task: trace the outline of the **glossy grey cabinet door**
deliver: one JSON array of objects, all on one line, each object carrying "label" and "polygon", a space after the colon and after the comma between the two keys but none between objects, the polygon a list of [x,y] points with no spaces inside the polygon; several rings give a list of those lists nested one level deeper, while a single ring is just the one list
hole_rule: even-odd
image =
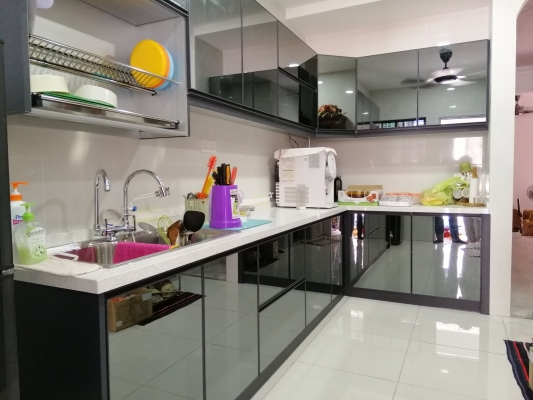
[{"label": "glossy grey cabinet door", "polygon": [[243,48],[242,57],[244,76],[244,105],[272,115],[277,115],[277,69],[278,65],[277,36],[277,20],[255,0],[242,0],[243,28],[242,32]]},{"label": "glossy grey cabinet door", "polygon": [[[481,234],[482,222],[480,217],[467,217],[451,215],[437,216],[413,216],[413,293],[439,297],[479,301],[480,297],[481,273]],[[442,238],[442,242],[434,243],[434,241]]]},{"label": "glossy grey cabinet door", "polygon": [[[318,129],[355,130],[356,122],[356,58],[334,56],[318,55],[318,100],[319,108]],[[326,111],[328,105],[333,105],[342,110],[337,116],[330,111]]]},{"label": "glossy grey cabinet door", "polygon": [[305,271],[307,292],[306,301],[306,315],[308,324],[332,301],[332,247],[331,232],[332,220],[327,220],[312,225],[306,229],[306,267]]},{"label": "glossy grey cabinet door", "polygon": [[358,58],[358,90],[363,95],[362,112],[359,112],[358,130],[413,127],[417,125],[417,90],[418,68],[418,50],[393,53]]},{"label": "glossy grey cabinet door", "polygon": [[259,298],[260,304],[265,302],[282,291],[294,281],[291,279],[290,260],[290,235],[287,234],[260,244],[258,245],[259,261]]},{"label": "glossy grey cabinet door", "polygon": [[[111,399],[120,399],[137,388],[150,382],[152,388],[186,398],[203,398],[202,315],[202,297],[195,301],[161,318],[143,326],[135,326],[116,333],[109,333],[109,367]],[[202,295],[202,266],[184,272],[171,279],[175,289],[188,293]],[[212,315],[220,311],[207,312]],[[152,396],[158,396],[155,391]]]},{"label": "glossy grey cabinet door", "polygon": [[240,0],[226,0],[222,1],[210,0],[190,2],[189,24],[191,75],[191,85],[194,89],[217,96],[236,103],[242,104],[242,33],[241,4]]},{"label": "glossy grey cabinet door", "polygon": [[471,42],[423,49],[419,50],[420,77],[419,82],[419,116],[426,119],[426,125],[443,125],[486,122],[487,118],[488,80],[488,40]]},{"label": "glossy grey cabinet door", "polygon": [[410,232],[411,215],[371,214],[363,214],[363,223],[358,226],[363,226],[363,231],[361,247],[363,252],[361,264],[359,271],[359,277],[354,287],[405,293],[411,293],[411,246],[410,235],[405,233]]},{"label": "glossy grey cabinet door", "polygon": [[286,293],[259,313],[259,328],[260,332],[259,336],[260,340],[259,346],[260,368],[261,371],[269,365],[275,357],[279,355],[305,328],[305,320],[306,316],[305,305],[306,298],[305,285],[305,281],[298,286]]},{"label": "glossy grey cabinet door", "polygon": [[317,77],[318,71],[317,54],[304,42],[284,25],[278,21],[278,67],[315,88],[317,87]]},{"label": "glossy grey cabinet door", "polygon": [[[232,264],[236,257],[231,256],[226,259],[221,259],[219,264],[226,265],[226,279],[222,281],[220,272],[213,276],[209,271],[211,267],[206,266],[205,279],[206,302],[205,315],[205,349],[207,400],[233,400],[259,375],[258,365],[259,361],[258,350],[258,287],[256,282],[245,282],[234,278],[239,275],[232,269],[239,269],[238,263]],[[248,268],[257,264],[257,252],[255,247],[241,252],[247,254]],[[217,276],[221,278],[218,280],[212,279]]]}]

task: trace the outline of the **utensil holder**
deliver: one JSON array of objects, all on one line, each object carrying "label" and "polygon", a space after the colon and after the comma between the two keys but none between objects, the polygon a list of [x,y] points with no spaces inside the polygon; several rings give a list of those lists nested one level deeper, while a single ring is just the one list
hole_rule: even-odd
[{"label": "utensil holder", "polygon": [[239,211],[237,193],[238,187],[235,185],[223,186],[225,185],[217,185],[212,187],[211,197],[210,227],[215,229],[234,228],[242,227]]},{"label": "utensil holder", "polygon": [[210,217],[210,213],[209,198],[204,198],[206,199],[186,199],[185,202],[185,211],[198,211],[204,213],[206,221],[209,221]]}]

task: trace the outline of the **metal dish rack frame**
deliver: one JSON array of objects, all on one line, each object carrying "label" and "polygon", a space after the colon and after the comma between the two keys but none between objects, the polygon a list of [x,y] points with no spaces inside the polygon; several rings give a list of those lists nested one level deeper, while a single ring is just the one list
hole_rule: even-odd
[{"label": "metal dish rack frame", "polygon": [[178,85],[180,82],[167,78],[87,52],[34,35],[29,34],[29,57],[32,64],[69,73],[74,74],[137,91],[153,95],[157,93],[154,89],[147,87],[146,84],[151,78],[156,78],[165,80]]}]

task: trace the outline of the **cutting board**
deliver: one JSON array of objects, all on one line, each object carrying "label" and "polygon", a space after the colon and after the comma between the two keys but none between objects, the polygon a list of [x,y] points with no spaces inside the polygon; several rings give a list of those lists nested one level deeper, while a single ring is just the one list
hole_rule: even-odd
[{"label": "cutting board", "polygon": [[[271,223],[273,221],[269,220],[260,220],[248,219],[247,221],[243,222],[242,223],[242,227],[234,228],[224,228],[220,230],[236,231],[239,231],[247,229],[252,228]],[[213,228],[209,228],[211,227],[207,224],[202,228],[215,229]]]}]

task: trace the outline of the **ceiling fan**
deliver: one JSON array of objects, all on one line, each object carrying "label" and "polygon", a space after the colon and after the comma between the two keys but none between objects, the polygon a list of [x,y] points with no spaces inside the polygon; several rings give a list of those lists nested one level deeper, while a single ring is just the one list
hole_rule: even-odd
[{"label": "ceiling fan", "polygon": [[416,89],[417,88],[423,89],[432,87],[436,85],[447,85],[453,87],[468,85],[474,83],[475,80],[480,79],[484,77],[485,71],[481,71],[469,74],[468,76],[460,75],[458,74],[465,69],[461,68],[450,69],[448,65],[453,55],[453,51],[448,47],[444,47],[439,50],[439,55],[441,60],[444,64],[443,70],[438,70],[430,74],[430,75],[427,79],[420,77],[420,79],[412,78],[405,79],[400,83],[404,86]]},{"label": "ceiling fan", "polygon": [[515,115],[519,115],[524,114],[531,113],[533,112],[533,108],[529,107],[522,106],[518,104],[521,97],[520,95],[515,95],[515,103],[516,101],[515,108]]}]

